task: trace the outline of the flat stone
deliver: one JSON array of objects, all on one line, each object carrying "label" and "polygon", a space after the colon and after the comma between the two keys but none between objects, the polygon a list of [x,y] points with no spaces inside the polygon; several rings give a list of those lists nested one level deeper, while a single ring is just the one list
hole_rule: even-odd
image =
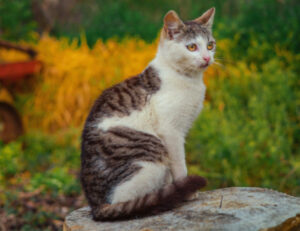
[{"label": "flat stone", "polygon": [[132,231],[159,231],[178,230],[229,231],[241,230],[246,231],[255,231],[259,230],[264,231],[270,230],[275,231],[279,230],[292,231],[300,230],[300,198],[287,195],[273,190],[261,188],[251,188],[233,187],[203,192],[199,193],[198,198],[192,201],[184,203],[181,207],[158,215],[125,221],[103,222],[93,222],[89,207],[85,207],[72,212],[66,217],[64,225],[64,231],[109,231],[113,230]]}]

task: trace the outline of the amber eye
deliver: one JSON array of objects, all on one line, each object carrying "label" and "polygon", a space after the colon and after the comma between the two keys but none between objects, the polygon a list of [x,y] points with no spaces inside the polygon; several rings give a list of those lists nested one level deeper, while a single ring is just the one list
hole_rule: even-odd
[{"label": "amber eye", "polygon": [[193,43],[191,44],[190,44],[186,46],[189,51],[195,51],[197,49],[197,45]]},{"label": "amber eye", "polygon": [[214,47],[214,42],[209,42],[207,45],[207,49],[210,50],[212,50]]}]

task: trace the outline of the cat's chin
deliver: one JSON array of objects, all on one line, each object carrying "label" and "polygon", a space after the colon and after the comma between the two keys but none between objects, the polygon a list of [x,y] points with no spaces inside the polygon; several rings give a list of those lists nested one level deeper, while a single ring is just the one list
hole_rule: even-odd
[{"label": "cat's chin", "polygon": [[200,70],[204,70],[210,65],[207,63],[205,64],[201,64],[199,67]]}]

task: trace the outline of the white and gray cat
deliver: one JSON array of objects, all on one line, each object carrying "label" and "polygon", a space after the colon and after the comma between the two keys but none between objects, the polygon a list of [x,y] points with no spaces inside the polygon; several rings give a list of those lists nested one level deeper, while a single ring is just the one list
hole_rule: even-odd
[{"label": "white and gray cat", "polygon": [[203,73],[209,65],[213,63],[215,50],[215,41],[212,35],[212,27],[215,9],[211,8],[198,18],[191,21],[183,22],[174,11],[170,11],[166,14],[157,53],[155,57],[141,74],[126,80],[104,91],[94,104],[86,121],[82,136],[81,173],[81,182],[87,199],[92,210],[94,220],[110,220],[123,219],[151,214],[170,209],[189,198],[200,188],[206,185],[206,180],[199,176],[187,176],[184,145],[185,137],[193,122],[203,107],[203,102],[205,95],[205,86],[203,82]]}]

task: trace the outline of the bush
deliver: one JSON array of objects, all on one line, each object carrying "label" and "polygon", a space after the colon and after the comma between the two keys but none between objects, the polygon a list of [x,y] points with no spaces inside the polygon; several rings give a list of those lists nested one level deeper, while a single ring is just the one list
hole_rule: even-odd
[{"label": "bush", "polygon": [[33,30],[37,30],[37,25],[32,16],[31,4],[30,0],[13,0],[15,1],[0,0],[0,37],[1,39],[17,41],[23,39],[28,40],[32,40],[33,38],[31,34]]},{"label": "bush", "polygon": [[254,53],[251,57],[242,56],[242,58],[259,63],[274,56],[274,46],[278,45],[282,48],[287,49],[296,54],[300,52],[300,46],[298,40],[300,15],[298,13],[300,9],[300,4],[295,0],[276,1],[270,0],[265,1],[255,0],[250,1],[234,0],[225,1],[216,0],[200,3],[196,0],[184,1],[173,1],[169,0],[154,1],[120,0],[116,1],[99,0],[95,1],[88,1],[82,2],[79,8],[83,19],[79,26],[75,26],[68,28],[59,23],[54,32],[55,35],[77,37],[81,31],[84,31],[87,35],[89,45],[93,45],[100,37],[105,40],[114,36],[121,38],[128,36],[134,36],[139,37],[149,42],[154,40],[162,26],[163,22],[163,16],[171,9],[176,10],[183,20],[190,20],[200,16],[204,11],[213,6],[216,7],[216,16],[214,29],[217,39],[231,38],[237,40],[233,51],[232,52],[234,58],[238,60],[241,58],[241,52],[251,48],[253,41],[257,41],[257,46],[263,46],[265,56],[257,58]]},{"label": "bush", "polygon": [[[45,191],[51,192],[53,196],[58,195],[68,195],[77,194],[81,191],[80,189],[80,185],[76,179],[76,174],[73,175],[69,173],[70,169],[71,168],[59,166],[58,167],[54,167],[45,172],[38,172],[34,174],[30,181],[30,184],[25,188],[29,191],[33,191],[34,189],[41,188]],[[67,160],[65,163],[68,164]],[[78,170],[78,166],[76,166],[77,168]]]},{"label": "bush", "polygon": [[249,68],[242,63],[229,67],[226,75],[208,80],[208,93],[210,100],[205,106],[203,112],[199,117],[189,136],[187,144],[188,159],[191,164],[190,171],[206,176],[209,180],[209,187],[214,188],[229,186],[255,186],[271,188],[297,195],[300,193],[300,168],[299,143],[297,139],[299,117],[297,120],[297,94],[300,94],[295,89],[297,82],[297,75],[290,71],[279,69],[280,63],[276,58],[263,65],[261,73],[253,68]]},{"label": "bush", "polygon": [[74,134],[78,135],[78,129],[76,132],[72,131],[68,134],[52,136],[40,134],[41,133],[30,133],[18,141],[5,145],[0,145],[0,166],[1,170],[0,175],[0,185],[6,187],[14,187],[20,185],[27,191],[33,191],[37,189],[41,189],[45,192],[49,192],[54,195],[61,194],[67,195],[80,193],[80,186],[77,177],[80,158],[79,157],[79,146],[77,137],[74,141]]},{"label": "bush", "polygon": [[4,144],[0,143],[0,167],[1,171],[0,176],[0,184],[4,183],[6,178],[12,177],[20,171],[22,167],[21,168],[22,163],[18,157],[18,156],[21,151],[21,144],[19,143],[11,143],[10,145],[4,146]]},{"label": "bush", "polygon": [[[229,15],[224,15],[223,17],[216,21],[216,33],[218,38],[230,38],[235,41],[235,46],[231,53],[232,57],[237,60],[245,60],[250,63],[253,62],[259,65],[270,59],[276,55],[275,46],[282,48],[280,49],[288,50],[295,54],[299,53],[300,47],[298,36],[300,29],[299,25],[300,17],[298,13],[300,9],[300,5],[296,0],[276,1],[269,0],[265,1],[254,0],[246,3],[240,0],[238,6],[239,10],[237,15],[233,17]],[[244,52],[246,51],[247,55]]]}]

